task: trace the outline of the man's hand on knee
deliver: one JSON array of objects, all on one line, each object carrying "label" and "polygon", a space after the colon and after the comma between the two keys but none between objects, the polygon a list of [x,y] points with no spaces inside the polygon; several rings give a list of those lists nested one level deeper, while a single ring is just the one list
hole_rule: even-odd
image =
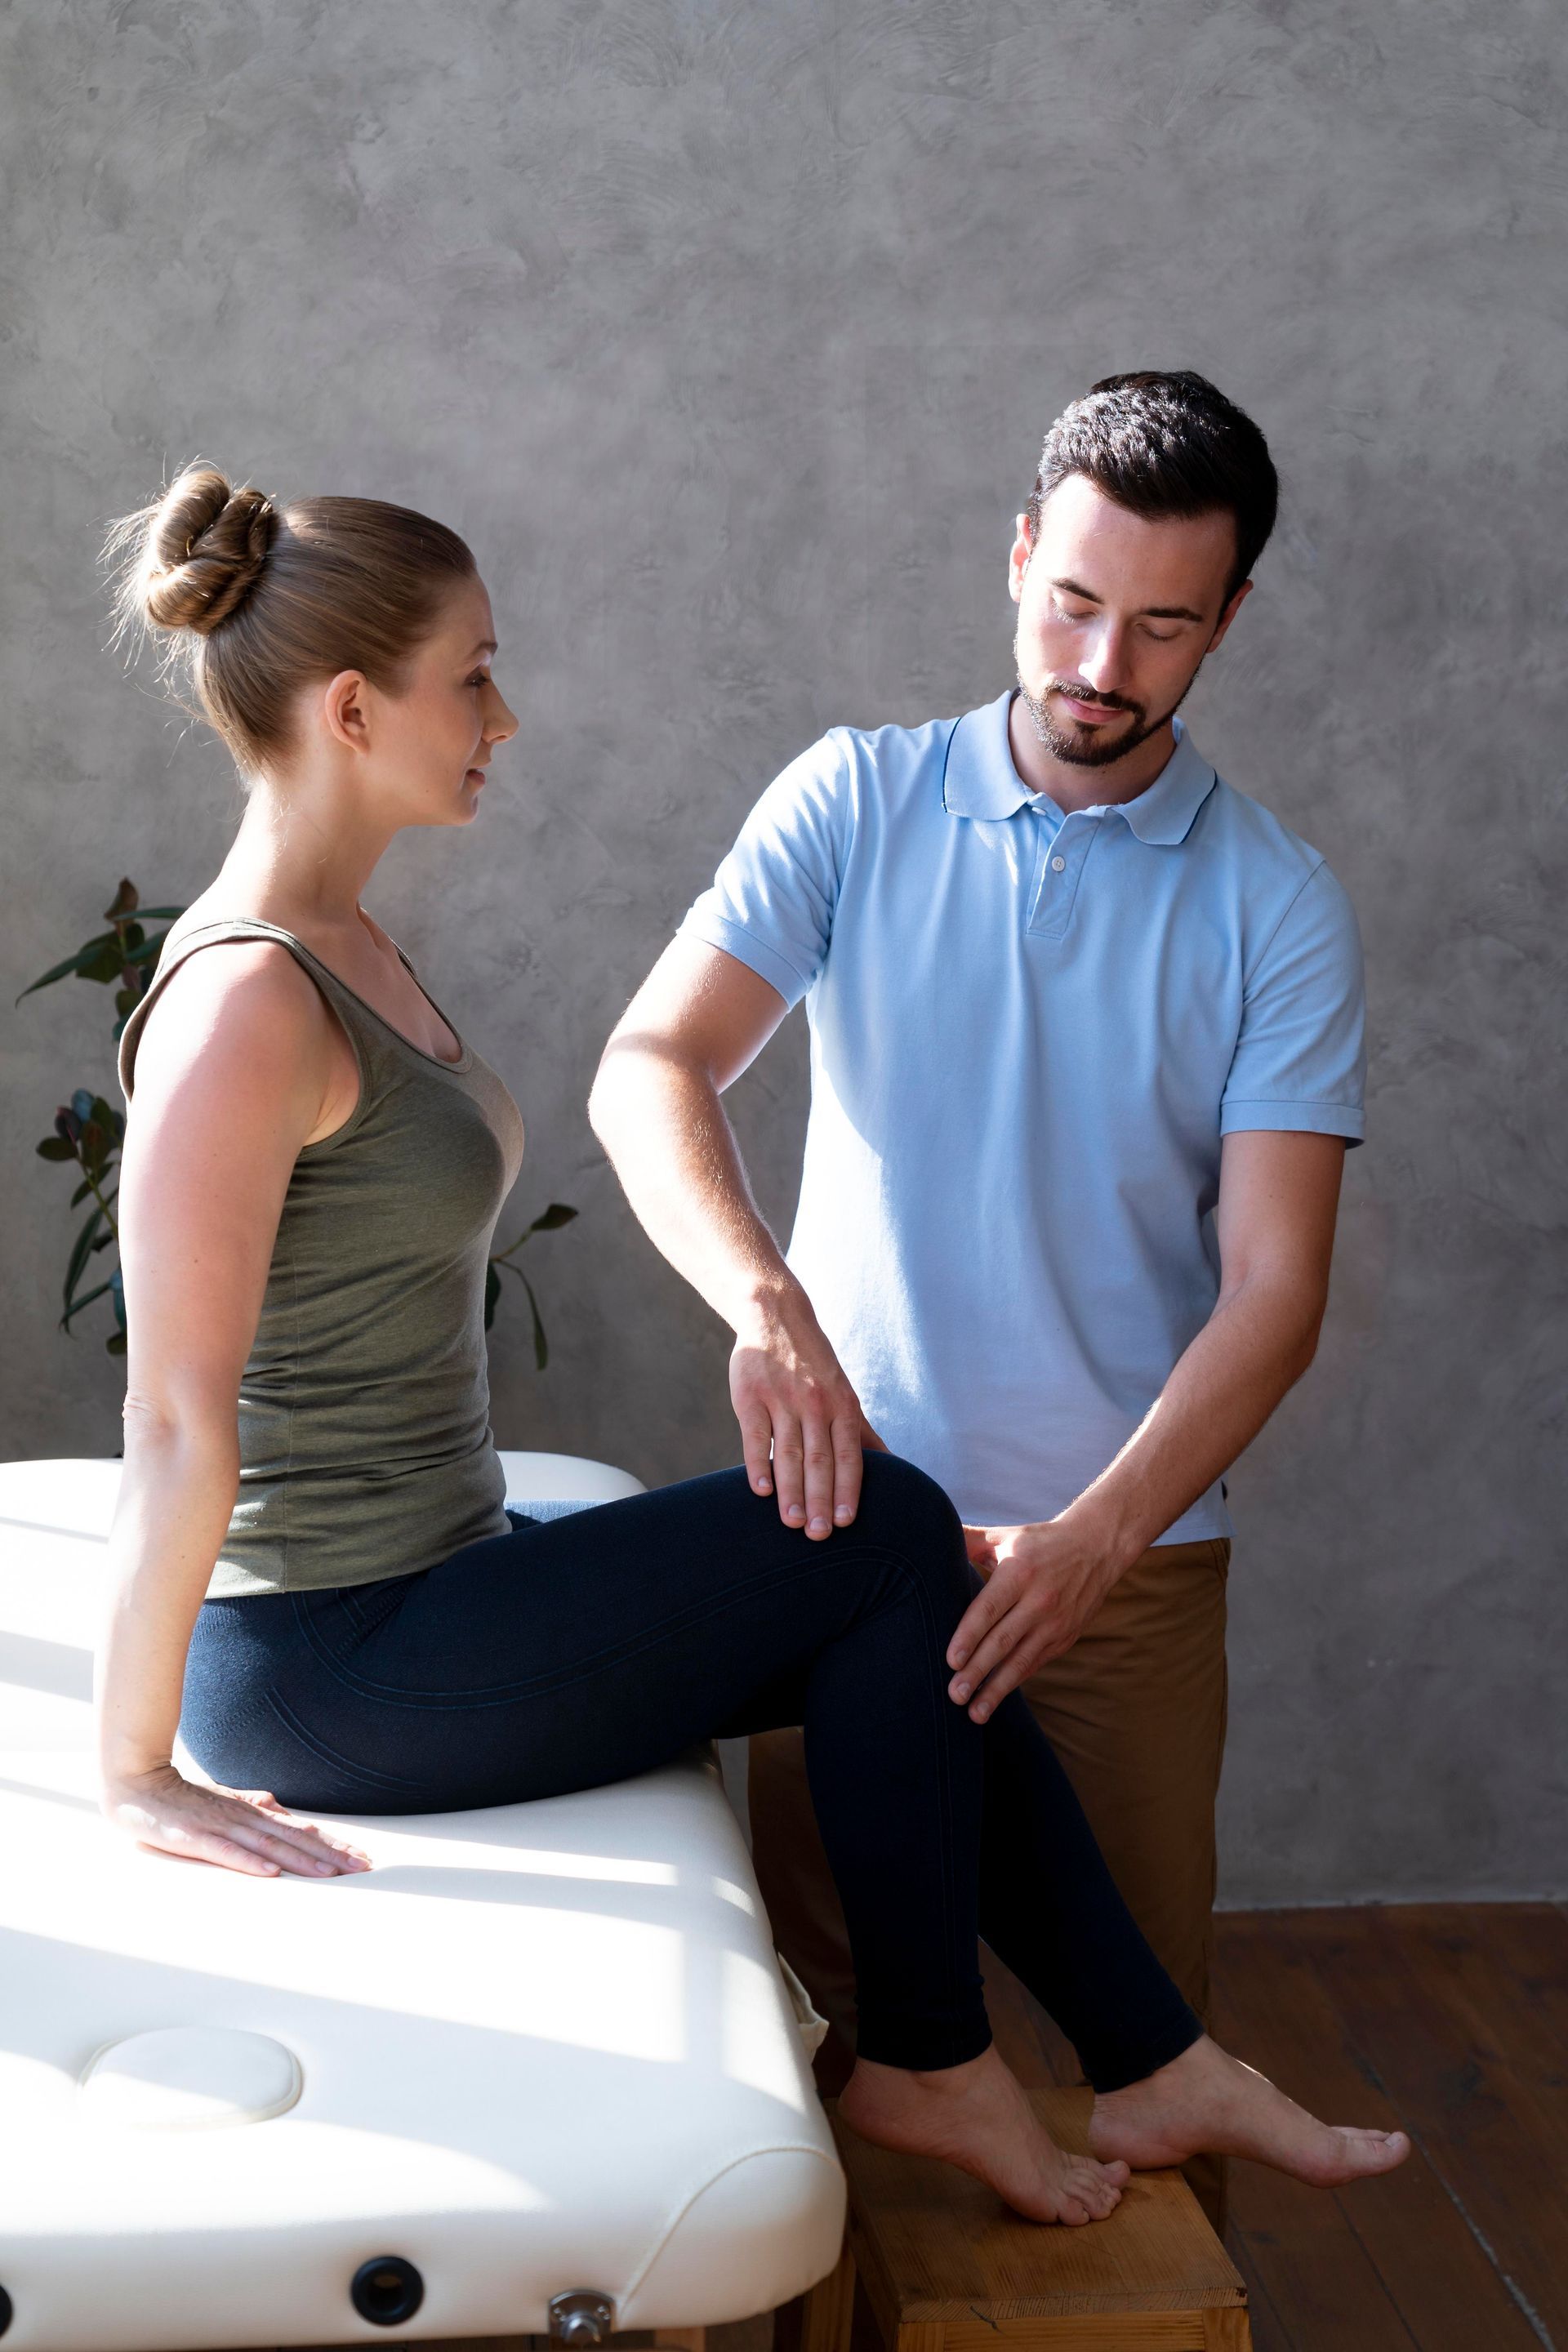
[{"label": "man's hand on knee", "polygon": [[954,1671],[948,1696],[977,1722],[984,1722],[1001,1700],[1045,1663],[1068,1650],[1097,1612],[1125,1562],[1112,1557],[1063,1519],[1026,1526],[964,1530],[971,1561],[988,1580],[962,1619],[947,1651],[947,1663]]},{"label": "man's hand on knee", "polygon": [[747,1474],[754,1493],[776,1493],[781,1519],[817,1541],[853,1520],[858,1506],[864,1449],[884,1450],[804,1295],[796,1286],[762,1301],[739,1332],[731,1360],[731,1395],[742,1434]]}]

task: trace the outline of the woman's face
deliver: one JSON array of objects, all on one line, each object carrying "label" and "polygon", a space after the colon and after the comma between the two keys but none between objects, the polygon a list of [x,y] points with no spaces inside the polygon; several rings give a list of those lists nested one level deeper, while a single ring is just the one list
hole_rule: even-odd
[{"label": "woman's face", "polygon": [[496,644],[489,595],[477,577],[456,587],[442,605],[435,628],[408,661],[403,690],[394,696],[368,692],[377,801],[400,826],[465,824],[476,815],[492,750],[516,733],[518,723],[489,674]]}]

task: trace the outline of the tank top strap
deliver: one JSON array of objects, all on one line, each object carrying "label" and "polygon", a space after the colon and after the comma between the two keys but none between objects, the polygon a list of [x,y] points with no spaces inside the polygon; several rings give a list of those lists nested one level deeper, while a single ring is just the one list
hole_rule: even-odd
[{"label": "tank top strap", "polygon": [[379,1093],[379,1082],[395,1065],[395,1055],[388,1046],[398,1035],[297,936],[263,919],[241,917],[202,925],[186,933],[161,958],[153,982],[128,1019],[121,1037],[118,1066],[121,1087],[128,1104],[132,1100],[137,1047],[152,1010],[169,981],[194,953],[226,943],[272,942],[286,949],[312,980],[344,1029],[361,1068],[362,1088]]}]

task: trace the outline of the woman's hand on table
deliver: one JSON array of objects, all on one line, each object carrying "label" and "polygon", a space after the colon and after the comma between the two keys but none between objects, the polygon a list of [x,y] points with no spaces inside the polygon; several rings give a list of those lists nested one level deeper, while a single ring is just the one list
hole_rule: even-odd
[{"label": "woman's hand on table", "polygon": [[297,1875],[311,1879],[353,1873],[371,1868],[369,1858],[356,1848],[285,1811],[269,1792],[234,1790],[189,1782],[172,1763],[132,1774],[124,1774],[105,1784],[100,1804],[107,1818],[143,1845],[184,1858],[259,1876]]}]

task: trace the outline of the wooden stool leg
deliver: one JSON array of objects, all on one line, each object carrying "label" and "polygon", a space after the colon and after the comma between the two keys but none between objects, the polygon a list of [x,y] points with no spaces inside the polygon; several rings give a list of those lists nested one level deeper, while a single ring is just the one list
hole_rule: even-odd
[{"label": "wooden stool leg", "polygon": [[837,2267],[794,2304],[782,2307],[775,2323],[775,2345],[780,2352],[848,2352],[856,2284],[856,2267],[847,2241]]}]

